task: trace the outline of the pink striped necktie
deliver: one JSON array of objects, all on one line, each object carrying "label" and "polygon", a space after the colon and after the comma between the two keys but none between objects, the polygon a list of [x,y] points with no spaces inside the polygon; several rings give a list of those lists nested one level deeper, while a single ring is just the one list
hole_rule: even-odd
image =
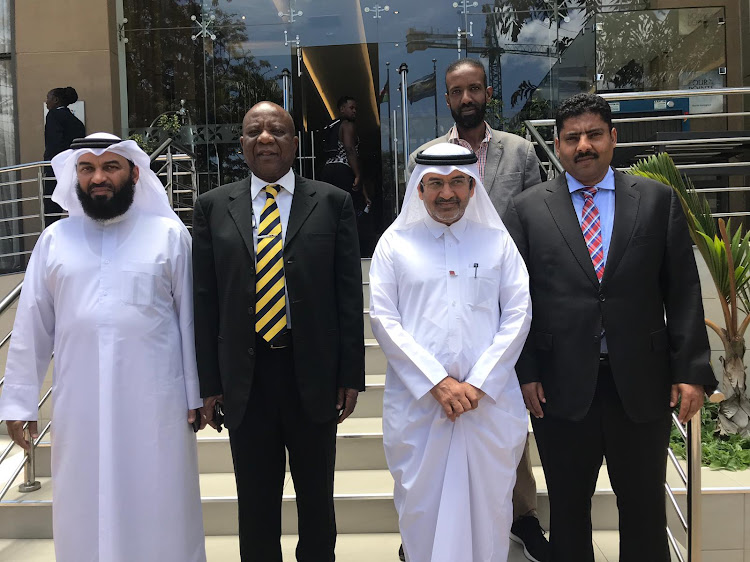
[{"label": "pink striped necktie", "polygon": [[598,192],[598,187],[585,187],[579,190],[584,198],[584,203],[582,211],[582,216],[581,227],[583,234],[597,277],[600,282],[603,276],[605,263],[604,262],[603,242],[602,238],[600,214],[594,202],[594,195]]}]

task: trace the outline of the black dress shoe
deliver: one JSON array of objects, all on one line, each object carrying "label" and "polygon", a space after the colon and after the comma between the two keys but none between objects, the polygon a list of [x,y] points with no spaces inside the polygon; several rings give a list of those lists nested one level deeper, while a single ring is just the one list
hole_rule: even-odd
[{"label": "black dress shoe", "polygon": [[400,561],[403,562],[405,562],[405,556],[403,546],[403,544],[401,544],[399,548],[398,556]]},{"label": "black dress shoe", "polygon": [[510,538],[523,546],[525,558],[533,562],[548,562],[550,554],[550,547],[543,530],[537,518],[532,515],[521,517],[512,524],[510,534]]}]

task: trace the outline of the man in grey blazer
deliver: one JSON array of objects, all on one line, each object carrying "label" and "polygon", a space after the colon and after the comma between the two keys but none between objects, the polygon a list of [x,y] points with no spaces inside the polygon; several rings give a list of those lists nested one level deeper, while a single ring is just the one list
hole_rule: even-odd
[{"label": "man in grey blazer", "polygon": [[477,154],[480,173],[490,198],[501,217],[512,197],[520,192],[541,182],[539,163],[532,143],[516,135],[492,129],[485,121],[486,105],[492,96],[493,88],[486,85],[486,75],[482,63],[475,59],[460,59],[450,65],[446,71],[446,101],[456,124],[446,134],[422,145],[410,155],[407,169],[410,176],[415,164],[415,158],[418,153],[437,143],[452,142],[471,149]]},{"label": "man in grey blazer", "polygon": [[[410,157],[408,165],[408,174],[414,169],[416,155],[433,144],[451,142],[473,150],[477,156],[480,175],[495,208],[501,217],[513,196],[541,182],[539,163],[532,143],[516,135],[491,129],[485,121],[486,105],[492,96],[493,88],[487,86],[486,74],[482,63],[475,59],[460,59],[449,66],[446,71],[446,102],[456,123],[448,133],[419,147]],[[514,521],[511,531],[511,539],[523,545],[525,557],[534,562],[546,562],[549,546],[537,518],[536,482],[533,475],[527,443],[517,471],[517,479],[513,494],[513,511]]]}]

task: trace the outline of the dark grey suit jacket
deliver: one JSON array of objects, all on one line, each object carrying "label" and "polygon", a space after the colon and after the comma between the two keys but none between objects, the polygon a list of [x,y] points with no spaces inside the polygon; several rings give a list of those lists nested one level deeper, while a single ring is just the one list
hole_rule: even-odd
[{"label": "dark grey suit jacket", "polygon": [[635,422],[654,420],[668,412],[671,384],[681,382],[715,387],[716,381],[709,364],[709,348],[696,263],[682,207],[672,188],[655,181],[615,172],[615,219],[608,257],[601,285],[598,281],[578,222],[564,175],[539,185],[515,197],[503,218],[529,269],[533,314],[531,330],[516,370],[521,383],[542,381],[547,401],[544,411],[550,416],[579,421],[589,409],[596,389],[602,331],[606,337],[613,377],[626,412]]},{"label": "dark grey suit jacket", "polygon": [[[541,182],[539,167],[539,162],[532,143],[516,135],[491,129],[492,139],[488,147],[487,160],[484,173],[484,185],[497,212],[502,216],[508,204],[513,196]],[[415,158],[418,153],[435,144],[443,142],[449,142],[449,133],[421,146],[410,155],[407,171],[407,180],[415,166]]]},{"label": "dark grey suit jacket", "polygon": [[[361,265],[355,215],[350,195],[331,185],[295,176],[295,187],[283,251],[287,299],[290,304],[295,372],[301,399],[306,411],[313,420],[323,422],[336,417],[337,387],[364,389],[364,339]],[[194,299],[196,351],[202,397],[224,394],[225,423],[230,429],[238,426],[243,418],[254,376],[275,376],[271,373],[255,373],[255,258],[252,228],[252,204],[249,179],[216,188],[200,196],[195,204],[193,234]]]}]

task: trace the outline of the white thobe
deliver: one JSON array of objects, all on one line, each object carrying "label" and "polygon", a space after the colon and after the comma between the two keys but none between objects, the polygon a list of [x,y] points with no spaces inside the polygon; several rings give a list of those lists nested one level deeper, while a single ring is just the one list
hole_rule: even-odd
[{"label": "white thobe", "polygon": [[[447,227],[428,218],[406,230],[390,230],[379,240],[370,269],[371,297],[370,314],[373,331],[388,360],[384,399],[383,428],[386,458],[395,482],[394,499],[407,560],[414,562],[506,562],[512,518],[512,491],[527,432],[526,412],[514,368],[530,326],[531,315],[527,268],[509,235],[501,229],[491,229],[465,219]],[[447,376],[469,383],[487,393],[476,408],[451,422],[429,390]]]},{"label": "white thobe", "polygon": [[175,221],[151,215],[134,214],[132,209],[118,220],[103,225],[83,216],[59,220],[43,232],[34,249],[25,276],[7,361],[5,387],[0,400],[0,419],[36,420],[38,395],[54,349],[53,393],[53,530],[57,562],[204,562],[205,552],[195,436],[187,421],[188,409],[201,407],[194,348],[192,303],[191,240]]}]

